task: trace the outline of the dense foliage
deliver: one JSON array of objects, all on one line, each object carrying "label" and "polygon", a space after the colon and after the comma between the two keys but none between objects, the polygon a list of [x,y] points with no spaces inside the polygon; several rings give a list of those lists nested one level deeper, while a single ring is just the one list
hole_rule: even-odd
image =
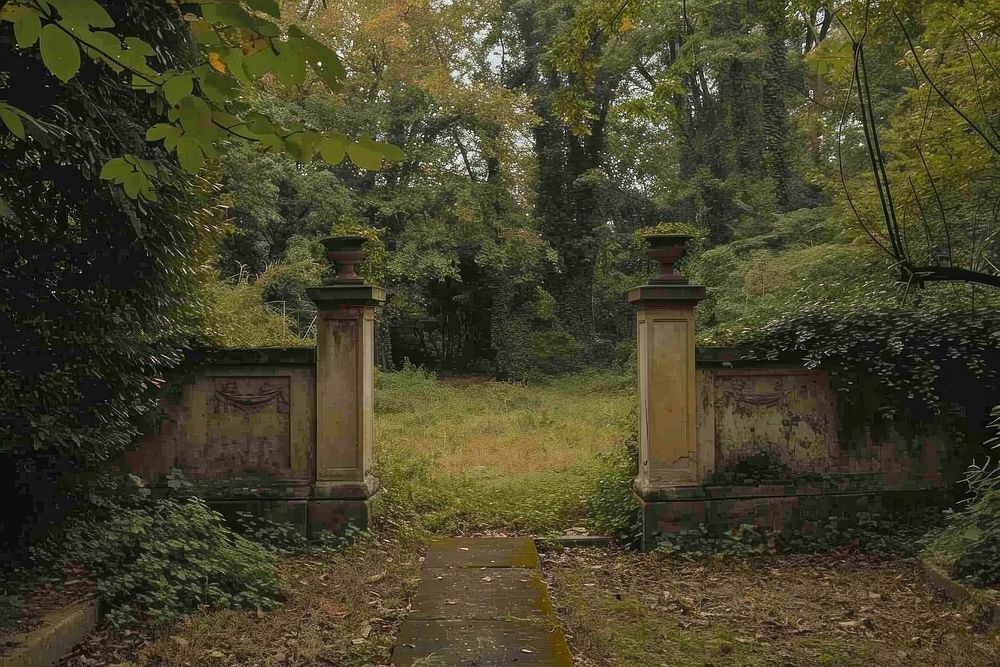
[{"label": "dense foliage", "polygon": [[[65,524],[62,533],[37,549],[36,560],[42,567],[60,568],[66,563],[82,566],[85,574],[95,582],[97,595],[105,606],[108,622],[120,629],[140,622],[160,626],[202,606],[244,609],[270,609],[278,604],[282,591],[273,556],[258,544],[232,532],[220,514],[208,508],[202,500],[192,497],[154,498],[137,477],[128,477],[104,480],[90,487],[84,506]],[[183,480],[175,476],[171,481],[174,487]]]}]

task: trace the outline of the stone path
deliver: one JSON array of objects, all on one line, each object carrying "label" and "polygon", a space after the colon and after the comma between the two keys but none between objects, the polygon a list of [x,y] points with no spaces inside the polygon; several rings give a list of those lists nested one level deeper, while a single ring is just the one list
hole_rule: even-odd
[{"label": "stone path", "polygon": [[514,665],[543,665],[551,667],[572,667],[572,659],[563,633],[554,614],[539,567],[538,554],[530,538],[453,538],[433,542],[422,566],[423,575],[408,618],[399,633],[392,663],[394,667],[456,666],[467,667],[488,667]]}]

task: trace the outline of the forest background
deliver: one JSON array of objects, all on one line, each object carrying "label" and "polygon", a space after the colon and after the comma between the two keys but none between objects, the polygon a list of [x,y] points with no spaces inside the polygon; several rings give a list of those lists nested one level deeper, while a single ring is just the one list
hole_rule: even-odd
[{"label": "forest background", "polygon": [[[530,0],[507,2],[401,0],[285,3],[296,16],[340,52],[351,77],[337,94],[318,86],[263,85],[252,103],[284,122],[373,134],[402,148],[406,159],[377,172],[341,165],[300,164],[291,156],[232,149],[217,165],[225,229],[208,282],[210,339],[217,345],[311,344],[314,310],[304,293],[326,270],[318,240],[336,230],[361,232],[372,240],[368,277],[389,288],[390,299],[380,314],[380,365],[392,369],[406,361],[438,370],[495,373],[501,378],[524,379],[632,357],[632,319],[624,293],[650,275],[638,231],[664,223],[686,225],[700,236],[684,271],[710,291],[699,312],[700,342],[727,345],[770,339],[823,356],[877,337],[910,349],[913,329],[940,339],[969,330],[960,315],[996,304],[996,288],[972,282],[922,282],[906,272],[904,264],[963,267],[989,282],[997,272],[997,142],[996,23],[1000,5],[939,2],[848,3],[835,14],[815,2],[755,2],[743,0],[667,0],[625,3]],[[885,231],[882,185],[866,147],[867,133],[877,131],[897,234]],[[859,75],[853,45],[862,39],[866,61]],[[965,122],[986,129],[986,143]]]}]

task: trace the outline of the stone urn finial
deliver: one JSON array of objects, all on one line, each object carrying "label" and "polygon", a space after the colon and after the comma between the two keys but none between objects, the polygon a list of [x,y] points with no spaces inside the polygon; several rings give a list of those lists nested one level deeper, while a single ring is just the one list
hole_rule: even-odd
[{"label": "stone urn finial", "polygon": [[365,260],[366,254],[364,249],[365,237],[353,235],[327,237],[321,241],[326,249],[326,255],[333,265],[335,270],[335,277],[332,282],[336,284],[361,284],[365,280],[356,274],[355,266]]},{"label": "stone urn finial", "polygon": [[659,274],[649,282],[652,284],[687,284],[688,280],[676,271],[675,265],[685,254],[687,242],[693,238],[691,234],[677,233],[668,234],[651,234],[644,237],[650,246],[646,253],[650,258],[659,263]]}]

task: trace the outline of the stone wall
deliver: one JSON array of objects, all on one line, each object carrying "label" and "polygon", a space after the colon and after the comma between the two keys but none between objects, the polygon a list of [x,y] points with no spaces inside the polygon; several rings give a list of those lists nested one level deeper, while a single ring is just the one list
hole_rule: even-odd
[{"label": "stone wall", "polygon": [[165,475],[177,467],[214,508],[230,516],[241,510],[293,523],[306,533],[308,521],[308,504],[314,479],[316,395],[315,349],[309,348],[278,348],[250,350],[205,350],[192,353],[184,365],[171,376],[161,395],[161,418],[157,427],[149,431],[124,458],[125,466],[155,488],[163,485]]},{"label": "stone wall", "polygon": [[159,427],[145,436],[134,450],[127,453],[126,462],[134,472],[153,482],[172,468],[180,468],[190,480],[204,483],[204,487],[223,486],[235,479],[261,479],[265,484],[310,483],[315,437],[315,354],[313,349],[280,349],[203,351],[194,353],[170,380],[161,397],[162,418]]},{"label": "stone wall", "polygon": [[692,457],[697,459],[697,477],[688,482],[640,490],[644,509],[644,531],[648,546],[655,542],[655,535],[704,526],[720,532],[747,523],[776,530],[813,528],[832,516],[915,508],[923,504],[950,501],[967,463],[944,421],[924,423],[919,433],[905,436],[889,427],[875,428],[879,406],[863,406],[868,418],[852,424],[844,417],[843,398],[832,388],[826,371],[805,369],[800,365],[742,361],[735,350],[699,349],[696,356],[696,444]]}]

